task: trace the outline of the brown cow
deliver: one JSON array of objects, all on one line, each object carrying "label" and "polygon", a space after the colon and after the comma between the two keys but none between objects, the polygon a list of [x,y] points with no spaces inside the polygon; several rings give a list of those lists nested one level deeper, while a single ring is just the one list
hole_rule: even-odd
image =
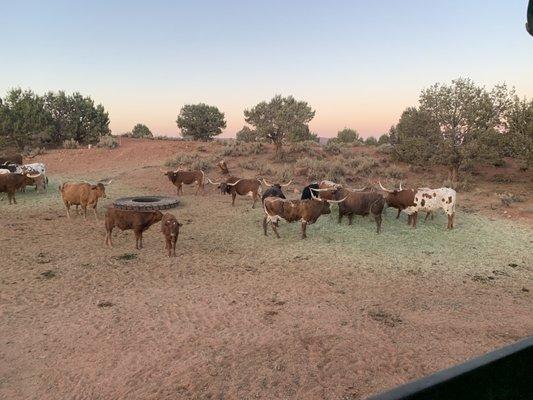
[{"label": "brown cow", "polygon": [[81,206],[85,220],[87,217],[86,215],[88,206],[92,208],[96,219],[98,220],[97,211],[97,204],[100,197],[106,198],[105,186],[112,182],[110,181],[105,184],[101,182],[93,185],[86,182],[76,183],[63,183],[59,188],[59,190],[67,212],[67,217],[70,218],[70,209],[71,205],[76,205],[76,211],[78,211],[78,206]]},{"label": "brown cow", "polygon": [[235,204],[235,199],[237,194],[242,196],[249,195],[253,198],[253,203],[252,208],[256,208],[255,207],[256,202],[262,193],[261,182],[257,179],[252,179],[238,178],[234,176],[227,178],[226,182],[212,182],[208,177],[208,182],[212,184],[217,185],[221,192],[221,194],[231,194],[232,198],[232,206],[236,205]]},{"label": "brown cow", "polygon": [[180,227],[182,227],[182,224],[178,222],[174,215],[166,212],[163,216],[161,226],[163,235],[165,236],[165,240],[166,244],[164,248],[168,250],[168,255],[169,257],[173,256],[176,257],[176,244],[179,234]]},{"label": "brown cow", "polygon": [[20,154],[15,153],[13,154],[9,154],[0,156],[0,165],[6,163],[12,163],[20,165],[22,165],[23,161],[22,155]]},{"label": "brown cow", "polygon": [[105,244],[112,247],[112,232],[115,226],[123,231],[130,229],[134,230],[136,241],[136,249],[142,249],[142,233],[148,229],[152,225],[162,220],[163,214],[159,211],[141,211],[123,210],[112,207],[108,207],[105,217],[105,221],[106,235]]},{"label": "brown cow", "polygon": [[[402,210],[415,205],[414,201],[416,190],[412,189],[403,189],[401,183],[399,189],[388,189],[384,188],[379,180],[379,186],[380,186],[383,191],[387,192],[385,199],[387,206],[390,207],[396,208],[398,211],[396,219],[398,219]],[[408,223],[410,223],[410,217],[408,217]]]},{"label": "brown cow", "polygon": [[188,171],[181,170],[169,171],[165,171],[161,170],[162,173],[167,176],[170,181],[177,187],[177,195],[183,194],[183,184],[190,184],[197,183],[197,189],[194,195],[197,195],[200,188],[202,189],[202,194],[204,191],[204,184],[205,176],[204,172],[200,170]]},{"label": "brown cow", "polygon": [[10,173],[0,174],[0,193],[5,192],[8,196],[10,206],[12,203],[17,204],[15,196],[15,192],[19,190],[25,186],[26,179],[31,178],[37,178],[42,174],[36,174],[32,175],[27,173],[26,174]]},{"label": "brown cow", "polygon": [[330,207],[330,203],[342,203],[345,199],[338,200],[328,200],[320,199],[312,194],[312,199],[302,200],[288,200],[277,197],[267,197],[264,201],[263,205],[265,214],[263,221],[263,225],[264,235],[267,236],[267,226],[269,222],[278,239],[280,236],[277,230],[280,218],[290,223],[297,221],[301,221],[301,238],[306,239],[306,228],[308,224],[312,224],[316,222],[318,218],[322,215],[331,213]]},{"label": "brown cow", "polygon": [[346,198],[343,202],[339,204],[339,209],[338,222],[341,223],[343,215],[347,215],[349,220],[349,225],[352,225],[353,217],[355,215],[365,216],[371,214],[375,220],[377,228],[377,233],[381,233],[382,215],[385,203],[384,197],[380,194],[373,192],[346,189],[344,188],[339,188],[336,190],[320,191],[320,197],[329,200],[338,200],[341,198]]}]

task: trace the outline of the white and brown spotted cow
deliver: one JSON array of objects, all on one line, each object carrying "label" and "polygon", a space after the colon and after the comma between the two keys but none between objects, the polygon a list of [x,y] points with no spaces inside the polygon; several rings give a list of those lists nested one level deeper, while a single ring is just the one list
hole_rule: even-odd
[{"label": "white and brown spotted cow", "polygon": [[416,227],[418,212],[423,211],[430,213],[442,208],[448,217],[447,229],[453,229],[456,203],[456,191],[450,188],[444,187],[442,188],[435,189],[427,188],[419,188],[416,192],[414,198],[414,205],[406,208],[404,210],[410,217],[410,221],[413,227]]}]

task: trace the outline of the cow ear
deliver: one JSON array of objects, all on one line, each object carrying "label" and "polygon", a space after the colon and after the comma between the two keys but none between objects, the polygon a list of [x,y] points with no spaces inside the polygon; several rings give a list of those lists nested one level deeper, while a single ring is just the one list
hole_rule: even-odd
[{"label": "cow ear", "polygon": [[91,185],[91,190],[96,190],[97,188],[97,186],[95,185]]}]

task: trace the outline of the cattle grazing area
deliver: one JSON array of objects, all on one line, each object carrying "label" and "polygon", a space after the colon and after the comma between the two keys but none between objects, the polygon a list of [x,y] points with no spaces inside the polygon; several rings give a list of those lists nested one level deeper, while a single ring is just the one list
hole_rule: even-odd
[{"label": "cattle grazing area", "polygon": [[[223,156],[226,173],[217,166],[223,144],[125,139],[117,149],[52,150],[38,159],[46,165],[47,190],[40,194],[31,188],[16,194],[17,204],[10,205],[5,192],[0,203],[0,399],[360,399],[453,365],[530,335],[533,331],[533,199],[532,175],[511,164],[504,168],[480,167],[471,187],[457,189],[452,228],[442,207],[429,207],[440,194],[421,190],[416,212],[421,214],[415,229],[407,224],[406,210],[396,220],[397,208],[389,207],[374,193],[391,194],[379,188],[399,188],[399,180],[385,176],[389,161],[369,148],[353,148],[354,155],[375,161],[374,169],[347,183],[354,189],[307,190],[311,198],[300,200],[302,189],[314,179],[298,173],[298,161],[272,162],[272,153]],[[175,196],[178,186],[166,161],[185,156],[200,155],[191,162],[210,160],[204,176],[188,177],[177,208],[128,220],[118,211],[104,216],[115,198],[137,195]],[[293,200],[329,210],[306,227],[306,239],[302,241],[302,223],[279,221],[277,239],[264,210],[273,215]],[[443,188],[446,171],[430,170],[418,171],[401,164],[403,189]],[[63,183],[89,181],[87,192],[94,201],[73,198],[67,202],[90,208],[87,218],[71,209],[69,219],[59,188]],[[518,178],[519,182],[497,182],[492,178],[501,173]],[[510,192],[521,197],[521,202],[504,203]],[[363,195],[370,184],[377,190]],[[428,209],[434,218],[423,219]],[[287,200],[275,197],[281,190]],[[346,204],[336,202],[350,196]]]}]

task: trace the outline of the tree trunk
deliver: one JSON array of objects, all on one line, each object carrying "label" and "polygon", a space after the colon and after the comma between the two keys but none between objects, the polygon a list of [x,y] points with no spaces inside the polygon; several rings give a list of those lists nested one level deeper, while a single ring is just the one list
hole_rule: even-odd
[{"label": "tree trunk", "polygon": [[281,160],[283,157],[282,146],[282,142],[276,142],[274,143],[275,147],[275,159],[277,160]]},{"label": "tree trunk", "polygon": [[458,166],[454,165],[452,166],[450,166],[449,173],[449,180],[454,187],[457,182],[458,172]]}]

